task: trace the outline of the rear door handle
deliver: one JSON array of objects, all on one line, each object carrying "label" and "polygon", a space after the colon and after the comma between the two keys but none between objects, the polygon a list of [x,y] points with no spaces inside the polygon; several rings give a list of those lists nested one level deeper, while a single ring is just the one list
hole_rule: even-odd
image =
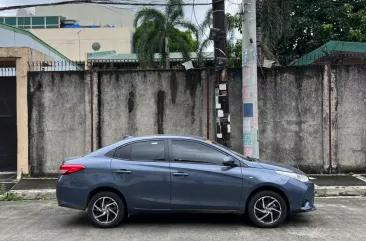
[{"label": "rear door handle", "polygon": [[181,172],[180,172],[173,173],[173,176],[182,177],[189,176],[189,174],[187,173]]},{"label": "rear door handle", "polygon": [[129,174],[132,172],[130,170],[120,169],[122,170],[117,170],[116,173],[119,174]]}]

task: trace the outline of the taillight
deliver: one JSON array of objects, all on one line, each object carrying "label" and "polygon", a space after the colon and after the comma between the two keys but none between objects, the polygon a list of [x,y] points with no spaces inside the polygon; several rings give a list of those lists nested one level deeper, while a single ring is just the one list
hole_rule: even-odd
[{"label": "taillight", "polygon": [[60,166],[60,170],[63,171],[62,175],[66,175],[80,171],[86,168],[85,167],[85,166],[77,164],[64,164]]}]

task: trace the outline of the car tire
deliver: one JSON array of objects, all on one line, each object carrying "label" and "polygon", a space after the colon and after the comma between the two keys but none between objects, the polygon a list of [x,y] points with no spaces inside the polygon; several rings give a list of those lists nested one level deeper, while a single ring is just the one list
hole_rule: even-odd
[{"label": "car tire", "polygon": [[273,228],[277,227],[282,224],[285,220],[287,216],[287,206],[285,201],[281,195],[273,191],[260,191],[253,196],[249,201],[247,211],[248,211],[248,215],[252,223],[256,226],[262,228]]},{"label": "car tire", "polygon": [[125,207],[124,203],[120,197],[116,194],[112,192],[101,192],[94,195],[89,201],[87,211],[89,218],[94,225],[101,228],[111,228],[117,226],[124,219],[125,215]]}]

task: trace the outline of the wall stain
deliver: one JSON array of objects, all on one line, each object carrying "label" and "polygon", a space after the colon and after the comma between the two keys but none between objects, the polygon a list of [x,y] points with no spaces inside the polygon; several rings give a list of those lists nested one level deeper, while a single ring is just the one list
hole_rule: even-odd
[{"label": "wall stain", "polygon": [[[46,144],[44,140],[45,138],[46,126],[44,125],[45,105],[43,101],[43,91],[42,93],[43,85],[41,75],[43,73],[33,73],[29,76],[28,93],[28,117],[29,135],[28,139],[29,143],[28,154],[29,156],[30,174],[43,174],[44,172],[43,165],[46,161],[44,157],[45,153],[45,146]],[[53,74],[51,74],[51,78],[54,78]]]},{"label": "wall stain", "polygon": [[137,116],[136,101],[137,96],[136,95],[136,88],[134,84],[131,84],[129,88],[130,89],[128,93],[129,94],[127,103],[128,115],[128,125],[129,135],[136,135],[138,130],[137,129],[136,120]]},{"label": "wall stain", "polygon": [[130,114],[132,111],[133,111],[135,102],[135,93],[132,91],[129,92],[128,105],[128,110]]},{"label": "wall stain", "polygon": [[186,89],[189,90],[191,97],[192,104],[191,111],[190,116],[191,114],[191,124],[193,125],[195,122],[196,121],[195,110],[196,105],[195,101],[196,97],[196,93],[198,85],[201,85],[201,75],[199,71],[193,70],[189,70],[185,72],[186,82]]},{"label": "wall stain", "polygon": [[[97,81],[97,110],[98,114],[97,123],[97,137],[96,135],[97,143],[97,147],[98,149],[102,147],[102,106],[102,99],[103,94],[102,87],[102,76],[100,72],[98,72],[98,79],[93,81]],[[92,129],[91,131],[93,131]]]},{"label": "wall stain", "polygon": [[158,91],[157,100],[157,120],[158,130],[158,134],[164,134],[163,126],[164,122],[164,112],[165,94],[166,94],[164,91],[160,90]]},{"label": "wall stain", "polygon": [[120,76],[118,72],[116,73],[115,74],[115,81],[118,83],[120,80]]},{"label": "wall stain", "polygon": [[176,73],[177,72],[174,71],[170,72],[170,84],[171,96],[172,104],[175,104],[176,103],[176,99],[178,87],[178,85]]}]

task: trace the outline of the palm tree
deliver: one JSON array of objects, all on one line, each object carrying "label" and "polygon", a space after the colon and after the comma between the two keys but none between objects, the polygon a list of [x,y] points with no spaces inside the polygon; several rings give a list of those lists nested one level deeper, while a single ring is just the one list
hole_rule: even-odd
[{"label": "palm tree", "polygon": [[264,58],[276,60],[276,47],[279,40],[283,37],[286,32],[290,30],[291,25],[291,15],[293,11],[295,3],[295,0],[256,0],[257,12],[257,39],[260,39],[261,52]]},{"label": "palm tree", "polygon": [[[140,26],[145,30],[143,36],[139,38],[135,46],[138,59],[141,67],[151,67],[153,62],[155,52],[157,48],[161,58],[161,66],[165,64],[167,69],[169,69],[169,44],[171,40],[180,43],[179,49],[184,59],[188,60],[190,58],[189,51],[189,44],[186,39],[181,38],[174,33],[177,27],[185,28],[192,32],[195,36],[197,41],[196,49],[198,49],[199,32],[195,25],[184,19],[183,0],[168,0],[168,4],[165,9],[165,13],[153,8],[145,8],[137,12],[134,19],[134,27],[136,28]],[[152,27],[154,31],[151,31]],[[150,31],[148,31],[149,27]]]},{"label": "palm tree", "polygon": [[[276,59],[276,45],[281,38],[290,28],[290,20],[295,2],[295,0],[256,0],[257,16],[257,39],[260,43],[260,47],[259,51],[264,59]],[[227,25],[228,33],[228,46],[230,47],[235,39],[234,34],[234,29],[238,29],[241,33],[242,25],[242,14],[239,12],[233,15],[229,15],[227,19],[228,27]],[[212,25],[212,10],[208,10],[206,13],[205,18],[201,25],[201,31],[203,32]],[[204,49],[210,44],[210,40],[207,38],[201,42],[199,50],[199,56],[201,56]]]}]

